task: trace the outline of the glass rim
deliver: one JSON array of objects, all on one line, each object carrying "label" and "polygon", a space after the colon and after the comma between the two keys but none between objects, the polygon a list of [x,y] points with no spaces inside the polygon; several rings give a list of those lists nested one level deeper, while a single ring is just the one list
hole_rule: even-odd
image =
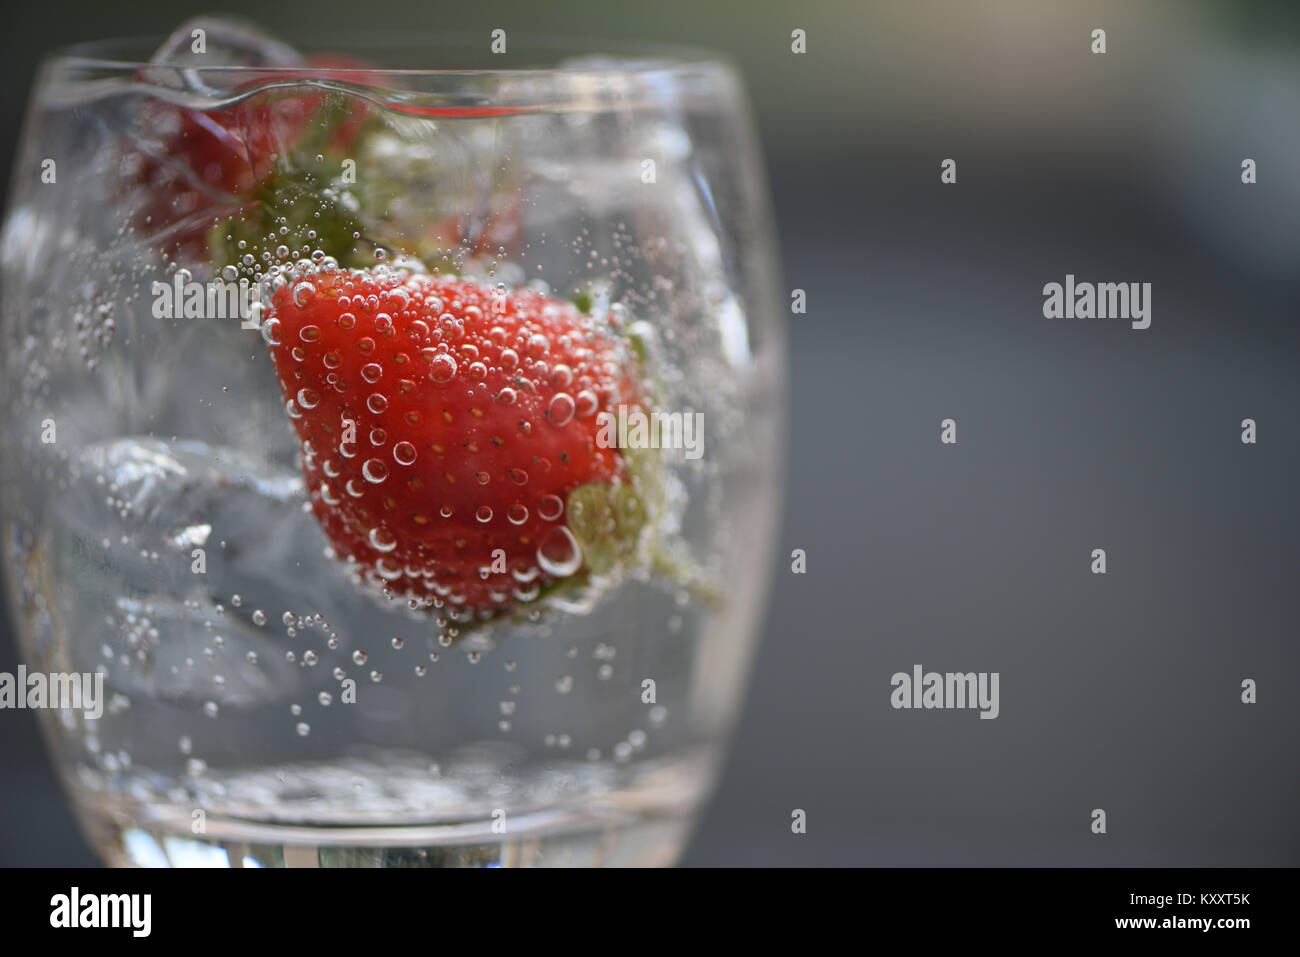
[{"label": "glass rim", "polygon": [[531,56],[549,59],[544,65],[466,66],[443,67],[364,65],[198,65],[165,61],[153,63],[148,54],[163,43],[166,37],[146,36],[101,39],[62,46],[48,51],[43,58],[46,65],[72,69],[103,70],[191,69],[202,74],[223,75],[296,76],[318,71],[342,78],[350,75],[375,78],[391,77],[551,79],[637,77],[680,78],[718,71],[733,72],[734,61],[722,52],[677,44],[575,36],[558,37],[520,32],[506,39],[516,48],[501,56],[487,52],[491,37],[454,32],[423,37],[391,32],[351,32],[345,44],[331,44],[316,34],[306,34],[294,49],[307,54],[322,52],[362,57],[366,54],[424,51],[425,56],[474,54],[485,58],[499,56],[517,61]]}]

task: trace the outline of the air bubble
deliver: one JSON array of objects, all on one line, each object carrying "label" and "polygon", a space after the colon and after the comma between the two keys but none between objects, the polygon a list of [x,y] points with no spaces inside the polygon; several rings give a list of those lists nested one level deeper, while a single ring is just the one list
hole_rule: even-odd
[{"label": "air bubble", "polygon": [[564,508],[564,502],[556,495],[548,494],[540,498],[538,502],[538,513],[541,518],[546,521],[556,521],[561,515]]},{"label": "air bubble", "polygon": [[548,412],[551,422],[557,426],[565,426],[572,420],[575,412],[575,403],[573,398],[566,393],[561,392],[555,395],[550,401]]},{"label": "air bubble", "polygon": [[547,574],[557,578],[567,577],[577,572],[581,566],[583,559],[580,547],[570,531],[565,527],[559,526],[552,529],[537,550],[536,556],[539,565]]},{"label": "air bubble", "polygon": [[442,353],[435,356],[429,367],[429,375],[433,382],[440,385],[445,385],[453,379],[457,370],[457,366],[453,357],[446,353]]},{"label": "air bubble", "polygon": [[401,465],[406,466],[413,464],[417,456],[416,449],[412,443],[406,441],[402,441],[395,444],[393,451],[393,456],[396,462]]}]

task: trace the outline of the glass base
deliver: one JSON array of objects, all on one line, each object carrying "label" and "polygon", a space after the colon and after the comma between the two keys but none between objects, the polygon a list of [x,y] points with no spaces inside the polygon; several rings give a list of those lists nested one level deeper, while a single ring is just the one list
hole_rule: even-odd
[{"label": "glass base", "polygon": [[94,844],[110,867],[357,867],[437,868],[450,867],[670,867],[680,856],[691,833],[693,820],[685,816],[638,816],[629,820],[575,820],[569,817],[542,813],[512,819],[506,833],[494,834],[492,821],[422,827],[310,828],[207,820],[203,834],[183,832],[163,827],[126,827],[105,819],[86,823]]}]

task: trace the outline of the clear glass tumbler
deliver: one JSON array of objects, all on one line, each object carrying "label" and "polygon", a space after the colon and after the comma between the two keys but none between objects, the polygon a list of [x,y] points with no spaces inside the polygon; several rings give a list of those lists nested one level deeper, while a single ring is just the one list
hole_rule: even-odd
[{"label": "clear glass tumbler", "polygon": [[[524,66],[513,36],[511,69],[491,70],[451,46],[275,59],[103,43],[55,55],[42,65],[23,133],[2,236],[3,548],[11,606],[27,669],[48,674],[103,674],[103,714],[52,706],[42,722],[59,769],[92,842],[111,865],[297,866],[640,865],[673,863],[714,778],[741,693],[773,563],[784,445],[785,349],[780,290],[762,167],[740,82],[726,63],[689,53],[576,56],[549,49]],[[619,512],[593,532],[599,502],[552,478],[470,464],[480,438],[440,404],[497,377],[492,400],[518,402],[520,434],[585,421],[597,400],[565,363],[607,347],[642,412],[662,413],[659,433],[613,432],[606,461]],[[347,531],[352,497],[428,525],[507,537],[517,517],[543,515],[552,535],[461,586],[440,580],[448,564],[422,543],[386,556],[400,528],[384,519]],[[296,308],[335,309],[325,335],[377,339],[376,363],[320,372],[344,405],[343,422],[315,421],[320,395],[289,383],[308,362],[334,363]],[[408,466],[477,477],[441,491],[399,480]],[[350,425],[357,431],[329,449],[303,436]],[[398,356],[383,334],[426,338]],[[351,313],[321,298],[351,292]],[[359,466],[382,493],[346,478]],[[386,408],[404,397],[405,424]],[[553,465],[529,449],[536,471]]]}]

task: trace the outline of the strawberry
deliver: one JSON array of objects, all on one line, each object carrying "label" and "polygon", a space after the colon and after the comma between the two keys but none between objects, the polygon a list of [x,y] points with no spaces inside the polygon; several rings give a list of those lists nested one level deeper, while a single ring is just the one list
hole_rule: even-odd
[{"label": "strawberry", "polygon": [[545,587],[608,567],[611,543],[627,553],[646,518],[624,452],[601,439],[601,413],[637,403],[639,390],[623,341],[596,328],[572,306],[523,287],[507,294],[467,280],[407,274],[380,266],[369,270],[323,268],[280,281],[271,295],[263,331],[297,436],[311,507],[338,556],[353,561],[361,577],[389,593],[484,615],[535,598]]},{"label": "strawberry", "polygon": [[[149,117],[161,139],[161,153],[138,155],[124,167],[136,185],[144,186],[146,199],[140,226],[164,246],[188,259],[205,259],[209,231],[225,211],[250,203],[266,204],[267,197],[274,194],[283,159],[293,150],[346,154],[356,142],[368,115],[364,108],[352,110],[341,118],[330,114],[325,94],[315,91],[288,94],[278,91],[260,93],[224,110],[206,111],[166,106],[155,109]],[[332,79],[361,81],[365,75],[356,73],[359,63],[330,56],[311,59],[308,69],[278,72],[277,79]]]},{"label": "strawberry", "polygon": [[[258,262],[282,245],[326,247],[345,265],[365,265],[372,249],[402,246],[418,257],[449,262],[519,253],[520,198],[508,193],[494,198],[490,210],[468,208],[474,199],[437,185],[438,167],[425,157],[403,157],[402,141],[391,134],[364,99],[335,96],[305,87],[263,90],[226,109],[205,111],[155,103],[144,116],[156,145],[124,157],[125,186],[140,196],[137,226],[154,245],[187,262],[211,262],[214,267],[235,263],[251,253]],[[382,89],[392,78],[377,75],[362,62],[331,55],[313,56],[303,68],[266,72],[275,81],[323,80]],[[385,100],[391,112],[432,119],[494,116],[510,110],[469,107],[426,108]],[[439,208],[425,223],[392,205],[410,206],[412,200]],[[351,159],[350,179],[343,179],[344,159]],[[355,178],[358,165],[368,173],[359,183]],[[143,69],[139,79],[148,81],[151,67]]]}]

